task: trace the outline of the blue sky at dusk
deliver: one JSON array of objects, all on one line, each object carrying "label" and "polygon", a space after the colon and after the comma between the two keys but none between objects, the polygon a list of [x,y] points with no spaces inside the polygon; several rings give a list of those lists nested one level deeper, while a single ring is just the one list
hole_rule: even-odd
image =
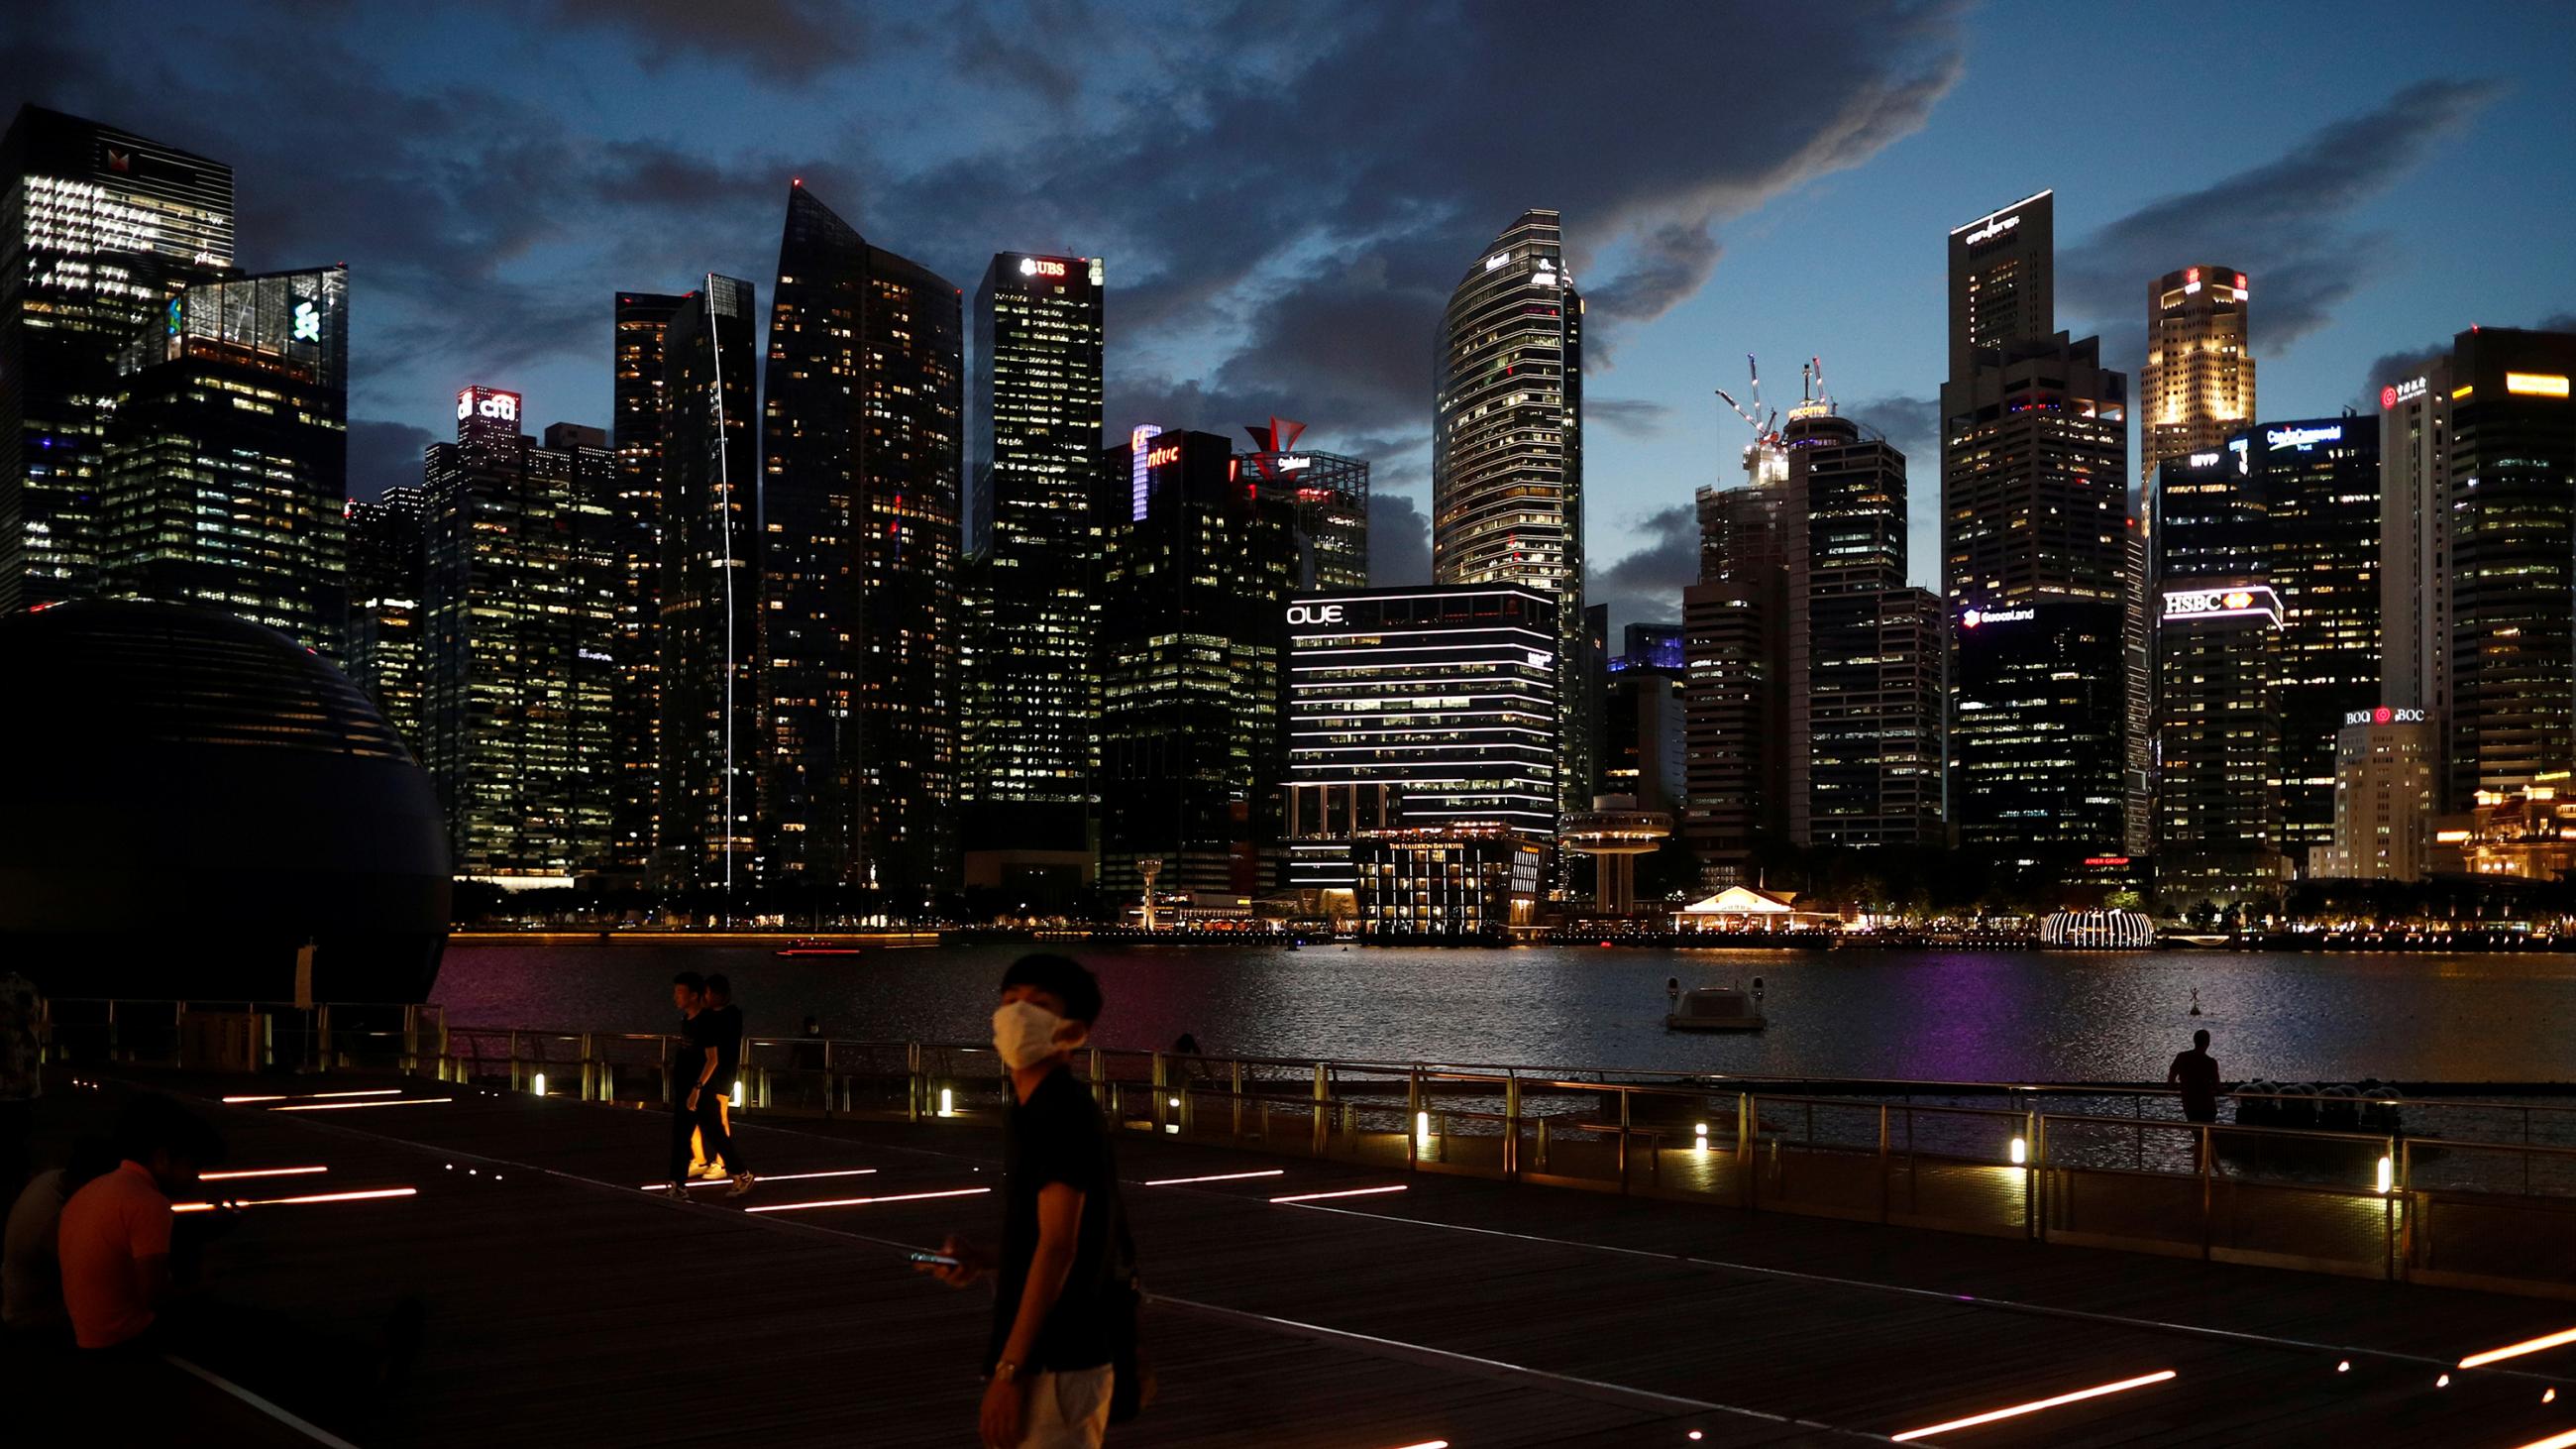
[{"label": "blue sky at dusk", "polygon": [[455,389],[479,381],[524,392],[531,421],[608,422],[610,307],[616,289],[684,290],[709,269],[753,280],[766,304],[791,175],[883,245],[972,288],[995,249],[1057,250],[1107,258],[1111,431],[1145,420],[1229,432],[1274,412],[1309,422],[1309,444],[1374,459],[1381,578],[1424,577],[1433,327],[1449,287],[1524,207],[1560,207],[1589,309],[1587,476],[1592,590],[1622,617],[1670,617],[1692,564],[1691,489],[1733,480],[1744,428],[1711,397],[1760,355],[1770,396],[1795,396],[1799,361],[1818,353],[1843,410],[1885,430],[1912,458],[1916,578],[1934,579],[1931,405],[1943,364],[1943,242],[1949,227],[2042,188],[2057,191],[2060,326],[2104,335],[2106,362],[2136,370],[2148,280],[2169,266],[2216,261],[2248,272],[2264,416],[2326,415],[2361,401],[2383,359],[2421,351],[2472,323],[2515,326],[2575,312],[2576,10],[2553,4],[2170,6],[1957,5],[1093,4],[869,5],[592,0],[399,6],[302,0],[217,6],[19,0],[0,22],[0,105],[33,99],[209,154],[237,168],[242,262],[259,270],[342,260],[353,268],[353,490],[416,479],[419,444],[444,431]]}]

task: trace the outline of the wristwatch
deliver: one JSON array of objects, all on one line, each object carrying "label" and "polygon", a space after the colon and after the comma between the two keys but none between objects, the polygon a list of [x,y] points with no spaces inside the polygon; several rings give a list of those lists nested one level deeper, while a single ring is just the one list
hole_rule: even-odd
[{"label": "wristwatch", "polygon": [[993,1376],[996,1380],[1015,1381],[1021,1378],[1024,1365],[1014,1361],[1004,1360],[996,1363],[993,1370]]}]

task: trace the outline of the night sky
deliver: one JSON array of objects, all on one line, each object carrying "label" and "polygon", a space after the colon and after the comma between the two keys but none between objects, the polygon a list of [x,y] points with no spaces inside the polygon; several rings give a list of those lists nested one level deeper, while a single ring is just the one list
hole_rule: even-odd
[{"label": "night sky", "polygon": [[972,289],[995,249],[1052,250],[1107,258],[1111,432],[1144,420],[1228,432],[1275,413],[1309,422],[1308,445],[1374,459],[1380,581],[1423,579],[1434,324],[1450,287],[1522,208],[1558,207],[1589,308],[1587,471],[1593,592],[1623,618],[1670,618],[1694,563],[1691,488],[1735,472],[1745,429],[1710,396],[1762,356],[1769,398],[1795,397],[1799,361],[1818,353],[1844,410],[1887,432],[1912,458],[1915,577],[1935,580],[1932,406],[1942,367],[1946,230],[2043,187],[2057,190],[2060,326],[2103,332],[2107,362],[2136,370],[2149,279],[2172,266],[2210,261],[2247,270],[2265,418],[2332,414],[2467,324],[2530,325],[2576,312],[2576,9],[2554,4],[2141,5],[1380,3],[840,5],[818,0],[160,4],[11,0],[0,14],[0,105],[31,99],[211,155],[236,167],[242,264],[261,270],[345,260],[353,270],[353,492],[417,480],[420,443],[447,434],[455,389],[479,382],[523,391],[530,420],[608,424],[610,307],[616,289],[686,290],[708,269],[754,280],[767,306],[790,177],[891,248]]}]

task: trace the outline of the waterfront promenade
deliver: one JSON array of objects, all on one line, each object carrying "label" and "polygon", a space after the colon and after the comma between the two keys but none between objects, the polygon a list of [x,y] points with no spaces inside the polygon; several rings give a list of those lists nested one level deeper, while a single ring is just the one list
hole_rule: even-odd
[{"label": "waterfront promenade", "polygon": [[[1112,1442],[1134,1445],[1414,1446],[1865,1443],[2116,1383],[2136,1387],[1906,1441],[1980,1445],[2328,1443],[2521,1446],[2576,1426],[2576,1346],[2463,1370],[2460,1359],[2576,1324],[2564,1302],[2108,1251],[1212,1147],[1165,1132],[1122,1133],[1122,1171],[1145,1260],[1163,1399]],[[117,1065],[85,1069],[46,1104],[49,1136],[106,1113],[136,1083],[194,1096],[233,1142],[232,1169],[323,1167],[328,1171],[234,1183],[243,1198],[415,1190],[407,1196],[248,1207],[216,1257],[224,1291],[353,1334],[404,1292],[431,1302],[431,1341],[419,1379],[395,1411],[345,1436],[370,1447],[496,1442],[580,1444],[967,1444],[986,1300],[919,1279],[901,1256],[959,1226],[991,1231],[999,1142],[989,1120],[745,1119],[764,1181],[749,1197],[672,1203],[640,1187],[657,1175],[666,1124],[659,1112],[392,1073],[233,1077]],[[243,1443],[300,1442],[227,1398]]]}]

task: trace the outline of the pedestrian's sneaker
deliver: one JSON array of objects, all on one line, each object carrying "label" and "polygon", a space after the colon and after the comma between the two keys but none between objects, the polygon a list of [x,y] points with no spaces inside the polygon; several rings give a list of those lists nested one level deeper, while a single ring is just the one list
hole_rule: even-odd
[{"label": "pedestrian's sneaker", "polygon": [[727,1197],[738,1197],[748,1193],[755,1181],[754,1174],[748,1171],[733,1175]]},{"label": "pedestrian's sneaker", "polygon": [[725,1180],[728,1175],[721,1164],[716,1162],[708,1162],[693,1175],[698,1179],[711,1182]]}]

